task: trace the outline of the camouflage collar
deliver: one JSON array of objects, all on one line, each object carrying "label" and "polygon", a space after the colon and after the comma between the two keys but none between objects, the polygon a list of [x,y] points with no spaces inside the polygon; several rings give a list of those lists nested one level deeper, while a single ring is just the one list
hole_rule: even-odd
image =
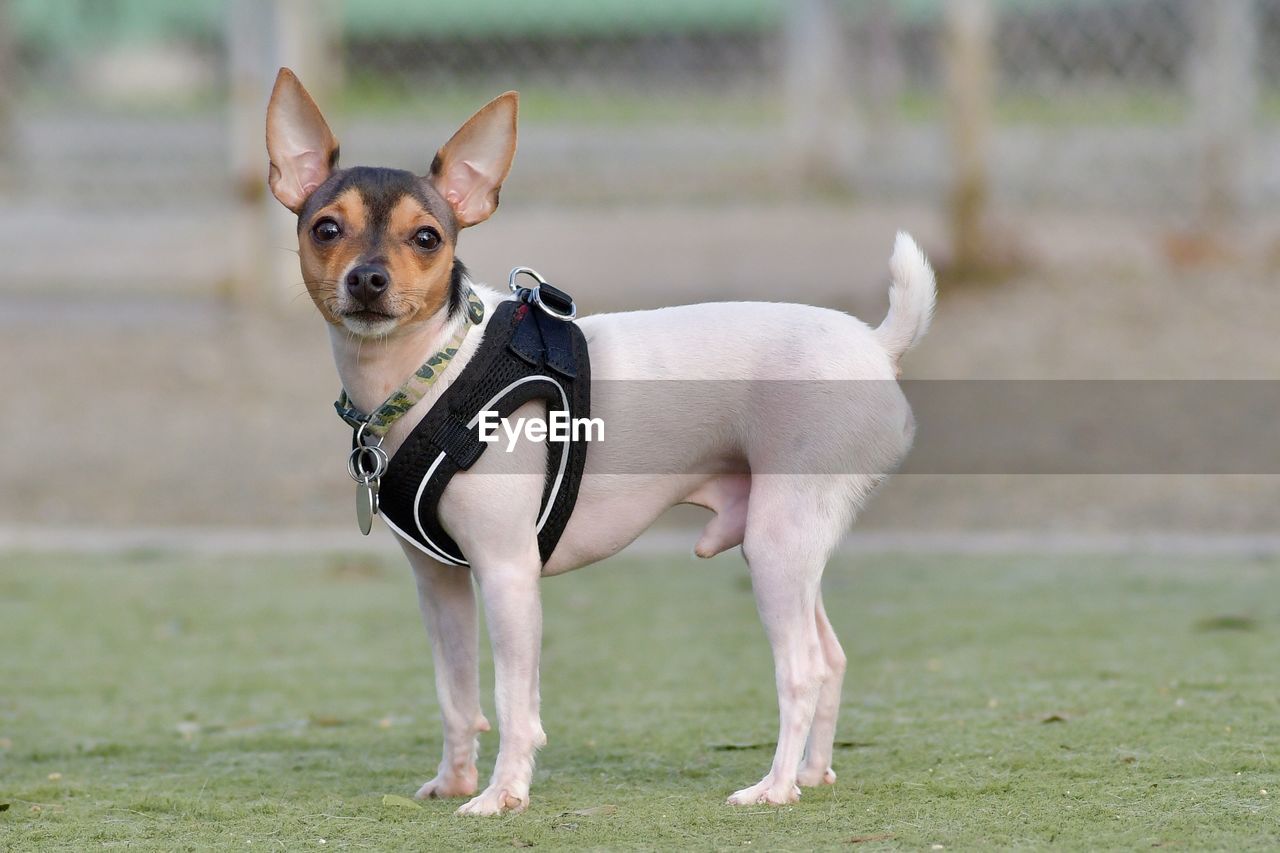
[{"label": "camouflage collar", "polygon": [[383,402],[373,413],[365,415],[353,406],[344,388],[333,405],[339,416],[354,429],[365,428],[364,432],[372,433],[380,441],[394,423],[423,398],[429,389],[439,378],[457,353],[470,328],[483,320],[485,311],[483,302],[468,284],[465,295],[465,320],[448,344],[442,349],[429,357],[415,373]]}]

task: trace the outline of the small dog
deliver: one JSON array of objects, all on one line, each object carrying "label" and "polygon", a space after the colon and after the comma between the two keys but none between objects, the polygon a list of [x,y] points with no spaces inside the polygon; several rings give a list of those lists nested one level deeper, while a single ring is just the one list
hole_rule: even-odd
[{"label": "small dog", "polygon": [[[890,313],[877,329],[841,312],[792,304],[724,303],[585,317],[579,323],[590,345],[593,411],[613,432],[588,454],[575,509],[549,562],[542,563],[534,530],[545,481],[546,445],[523,440],[509,452],[490,451],[451,480],[439,505],[439,521],[466,555],[471,570],[438,562],[398,536],[416,576],[420,605],[432,645],[444,733],[443,760],[417,797],[471,797],[458,814],[493,815],[527,808],[535,751],[547,742],[539,715],[540,579],[597,562],[622,550],[673,504],[694,504],[714,512],[694,550],[704,558],[741,545],[774,659],[781,725],[773,764],[761,781],[730,795],[729,804],[794,803],[802,787],[834,783],[831,759],[846,658],[824,610],[819,586],[826,562],[869,495],[909,451],[915,423],[896,381],[900,357],[927,331],[936,297],[933,272],[912,238],[900,233],[891,257]],[[280,69],[266,116],[270,190],[297,217],[301,267],[308,292],[327,323],[340,379],[354,407],[370,413],[464,326],[461,290],[471,285],[454,253],[460,231],[491,216],[516,151],[517,93],[506,92],[482,108],[437,152],[426,176],[386,168],[338,168],[338,143],[309,94],[290,70]],[[495,665],[500,745],[491,782],[478,796],[477,734],[490,729],[479,704],[476,586],[487,615]],[[386,433],[384,448],[392,455],[475,351],[483,332],[472,329],[438,383]],[[838,381],[852,393],[799,394],[785,404],[760,399],[755,383],[741,380]],[[594,393],[603,382],[654,379],[695,381],[665,383],[660,413],[618,391]],[[487,319],[505,295],[476,285]],[[516,415],[536,418],[546,407],[532,401]]]}]

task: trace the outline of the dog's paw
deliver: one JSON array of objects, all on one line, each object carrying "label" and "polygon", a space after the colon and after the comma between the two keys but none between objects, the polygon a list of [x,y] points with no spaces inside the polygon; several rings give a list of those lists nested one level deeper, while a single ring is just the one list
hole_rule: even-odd
[{"label": "dog's paw", "polygon": [[528,807],[529,801],[527,792],[522,796],[505,786],[491,785],[486,790],[463,805],[456,811],[456,815],[479,816],[488,816],[522,812]]},{"label": "dog's paw", "polygon": [[800,787],[816,787],[822,785],[833,785],[836,780],[836,773],[830,767],[824,768],[811,768],[807,767],[801,769],[796,780]]},{"label": "dog's paw", "polygon": [[423,785],[415,795],[416,799],[423,800],[428,799],[466,797],[475,795],[478,785],[478,772],[473,769],[470,774],[440,774]]},{"label": "dog's paw", "polygon": [[727,804],[740,806],[762,804],[783,805],[797,802],[800,796],[800,788],[794,784],[776,784],[771,778],[767,777],[759,783],[736,792],[727,799]]}]

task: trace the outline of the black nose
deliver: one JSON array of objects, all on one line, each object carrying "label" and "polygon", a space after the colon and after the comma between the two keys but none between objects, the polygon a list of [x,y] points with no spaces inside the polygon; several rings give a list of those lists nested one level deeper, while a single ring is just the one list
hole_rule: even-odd
[{"label": "black nose", "polygon": [[377,300],[386,290],[389,284],[389,276],[385,267],[379,264],[363,264],[353,269],[346,278],[346,288],[351,297],[363,305],[368,305]]}]

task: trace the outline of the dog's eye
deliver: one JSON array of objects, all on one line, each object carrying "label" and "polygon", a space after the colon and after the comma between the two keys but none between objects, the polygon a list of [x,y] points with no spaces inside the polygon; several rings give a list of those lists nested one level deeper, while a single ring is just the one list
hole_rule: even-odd
[{"label": "dog's eye", "polygon": [[424,250],[432,250],[437,249],[441,242],[441,238],[439,234],[435,229],[428,227],[423,227],[416,232],[413,238],[415,245]]},{"label": "dog's eye", "polygon": [[329,218],[319,220],[313,227],[312,232],[313,236],[318,242],[325,243],[330,242],[338,238],[342,234],[341,229],[337,222]]}]

